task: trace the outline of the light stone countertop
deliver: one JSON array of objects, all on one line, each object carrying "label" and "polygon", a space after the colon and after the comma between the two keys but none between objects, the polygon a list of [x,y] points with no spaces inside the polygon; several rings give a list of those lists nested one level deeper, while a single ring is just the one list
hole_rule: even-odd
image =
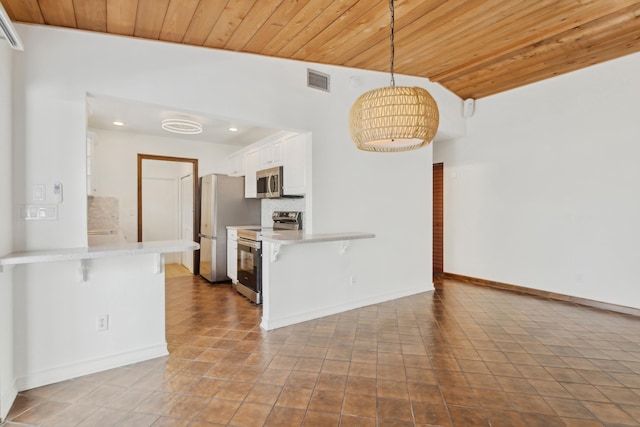
[{"label": "light stone countertop", "polygon": [[262,228],[260,225],[242,225],[234,226],[236,225],[232,226],[226,226],[226,229],[230,230],[233,229],[245,229],[258,230]]},{"label": "light stone countertop", "polygon": [[69,248],[16,252],[0,257],[0,268],[3,266],[34,263],[92,259],[119,256],[161,253],[169,253],[196,250],[200,248],[199,244],[188,240],[172,240],[168,241],[160,241],[129,243],[120,243],[89,247],[79,248]]},{"label": "light stone countertop", "polygon": [[263,230],[261,234],[262,239],[260,240],[278,244],[292,245],[297,244],[316,243],[336,241],[342,241],[360,239],[374,238],[375,234],[371,233],[355,232],[333,233],[310,234],[306,234],[302,231],[286,230],[279,230],[267,231]]}]

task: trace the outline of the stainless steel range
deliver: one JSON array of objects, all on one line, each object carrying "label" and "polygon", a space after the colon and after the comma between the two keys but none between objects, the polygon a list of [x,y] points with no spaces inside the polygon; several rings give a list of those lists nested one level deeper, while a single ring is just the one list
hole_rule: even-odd
[{"label": "stainless steel range", "polygon": [[255,230],[241,229],[238,230],[237,253],[237,265],[238,283],[233,285],[238,292],[257,304],[262,304],[262,262],[261,239],[263,230],[302,230],[302,213],[297,211],[277,211],[272,214],[273,225],[272,229]]}]

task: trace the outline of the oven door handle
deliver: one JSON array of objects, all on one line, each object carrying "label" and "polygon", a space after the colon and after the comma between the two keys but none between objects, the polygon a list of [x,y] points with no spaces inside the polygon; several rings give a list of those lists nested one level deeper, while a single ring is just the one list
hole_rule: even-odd
[{"label": "oven door handle", "polygon": [[242,245],[250,247],[256,249],[260,249],[261,247],[261,242],[257,241],[249,240],[244,238],[238,237],[238,238],[237,242],[238,246]]}]

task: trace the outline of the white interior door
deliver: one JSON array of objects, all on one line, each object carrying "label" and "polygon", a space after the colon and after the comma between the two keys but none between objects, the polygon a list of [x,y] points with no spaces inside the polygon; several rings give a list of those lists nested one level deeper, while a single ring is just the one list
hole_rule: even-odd
[{"label": "white interior door", "polygon": [[[194,213],[193,209],[194,203],[193,184],[193,175],[189,174],[180,178],[180,239],[193,241],[194,226],[193,219]],[[194,272],[193,267],[193,251],[186,251],[181,253],[180,254],[180,262],[192,273]]]}]

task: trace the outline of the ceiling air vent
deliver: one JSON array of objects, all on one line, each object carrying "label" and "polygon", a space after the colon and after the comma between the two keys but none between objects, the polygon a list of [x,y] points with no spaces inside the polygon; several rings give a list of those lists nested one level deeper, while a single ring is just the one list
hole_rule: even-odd
[{"label": "ceiling air vent", "polygon": [[328,92],[330,91],[330,75],[326,74],[313,70],[307,68],[307,86],[311,88],[322,90]]},{"label": "ceiling air vent", "polygon": [[5,38],[11,46],[13,48],[17,50],[23,50],[23,46],[21,41],[6,12],[0,3],[0,38]]}]

